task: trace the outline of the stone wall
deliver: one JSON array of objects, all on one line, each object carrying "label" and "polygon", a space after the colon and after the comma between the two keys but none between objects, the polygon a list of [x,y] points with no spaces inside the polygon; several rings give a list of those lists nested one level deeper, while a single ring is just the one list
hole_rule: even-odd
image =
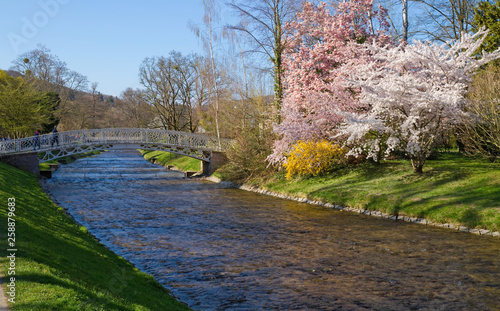
[{"label": "stone wall", "polygon": [[212,174],[222,165],[227,162],[227,158],[225,157],[224,153],[212,151],[211,154],[211,161],[209,162],[202,161],[201,166],[202,164],[202,170],[203,174],[207,175],[211,175]]},{"label": "stone wall", "polygon": [[15,167],[29,172],[34,174],[38,177],[40,176],[39,163],[37,155],[38,153],[35,152],[31,153],[21,154],[15,155],[11,155],[0,157],[0,161]]}]

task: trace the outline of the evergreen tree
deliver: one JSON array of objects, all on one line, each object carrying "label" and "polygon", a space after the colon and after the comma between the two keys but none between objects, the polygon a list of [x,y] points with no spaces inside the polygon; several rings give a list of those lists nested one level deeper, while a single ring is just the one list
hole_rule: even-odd
[{"label": "evergreen tree", "polygon": [[9,136],[13,138],[32,136],[35,130],[42,127],[46,124],[53,122],[54,102],[47,97],[42,96],[34,87],[21,77],[13,78],[4,71],[0,71],[0,131],[3,136]]},{"label": "evergreen tree", "polygon": [[488,35],[481,46],[480,45],[479,51],[484,50],[488,52],[492,52],[498,49],[500,45],[500,0],[498,0],[493,4],[487,1],[480,2],[475,10],[474,22],[475,32],[479,30],[482,26],[490,30]]},{"label": "evergreen tree", "polygon": [[42,94],[39,99],[40,111],[46,115],[42,117],[45,119],[44,123],[41,127],[41,132],[46,133],[51,132],[54,127],[59,124],[60,118],[57,113],[61,102],[61,99],[58,93],[52,92],[47,92]]}]

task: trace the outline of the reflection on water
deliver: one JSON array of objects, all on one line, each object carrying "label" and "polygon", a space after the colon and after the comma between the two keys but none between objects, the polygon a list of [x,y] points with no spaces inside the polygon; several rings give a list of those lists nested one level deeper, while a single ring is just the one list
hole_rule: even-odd
[{"label": "reflection on water", "polygon": [[61,168],[48,183],[50,193],[81,223],[113,251],[129,260],[140,269],[151,274],[177,297],[194,309],[205,310],[500,310],[500,239],[347,213],[237,190],[198,180],[183,179],[181,173],[165,170],[146,161],[136,152],[111,152],[94,158],[82,159]]}]

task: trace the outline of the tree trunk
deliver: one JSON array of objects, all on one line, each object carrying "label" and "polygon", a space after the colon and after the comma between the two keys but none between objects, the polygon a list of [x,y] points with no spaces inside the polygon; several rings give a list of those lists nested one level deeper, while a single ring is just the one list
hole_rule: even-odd
[{"label": "tree trunk", "polygon": [[420,157],[414,157],[416,158],[411,158],[412,168],[413,166],[414,173],[418,174],[422,174],[423,172],[423,168],[425,161],[425,159],[423,159]]},{"label": "tree trunk", "polygon": [[407,42],[408,40],[408,0],[402,0],[402,9],[403,27],[403,32],[402,36],[404,41]]},{"label": "tree trunk", "polygon": [[281,110],[283,95],[283,89],[282,76],[283,72],[282,57],[284,49],[283,43],[282,41],[283,37],[282,30],[282,17],[279,12],[279,4],[275,2],[274,13],[274,24],[275,28],[274,37],[274,67],[275,97],[276,121],[279,125],[281,122]]},{"label": "tree trunk", "polygon": [[275,92],[275,99],[274,97],[275,105],[276,120],[277,124],[281,124],[281,110],[283,95],[282,73],[281,52],[281,51],[276,50],[275,55],[274,63],[275,68],[274,72]]}]

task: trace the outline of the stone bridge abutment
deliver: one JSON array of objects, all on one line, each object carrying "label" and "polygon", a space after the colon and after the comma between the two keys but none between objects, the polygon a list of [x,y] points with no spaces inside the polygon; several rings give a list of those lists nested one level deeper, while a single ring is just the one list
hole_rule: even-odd
[{"label": "stone bridge abutment", "polygon": [[211,154],[211,160],[210,162],[206,161],[201,161],[201,169],[203,174],[206,175],[211,175],[221,166],[225,163],[226,163],[227,159],[224,153],[220,152],[212,151]]}]

